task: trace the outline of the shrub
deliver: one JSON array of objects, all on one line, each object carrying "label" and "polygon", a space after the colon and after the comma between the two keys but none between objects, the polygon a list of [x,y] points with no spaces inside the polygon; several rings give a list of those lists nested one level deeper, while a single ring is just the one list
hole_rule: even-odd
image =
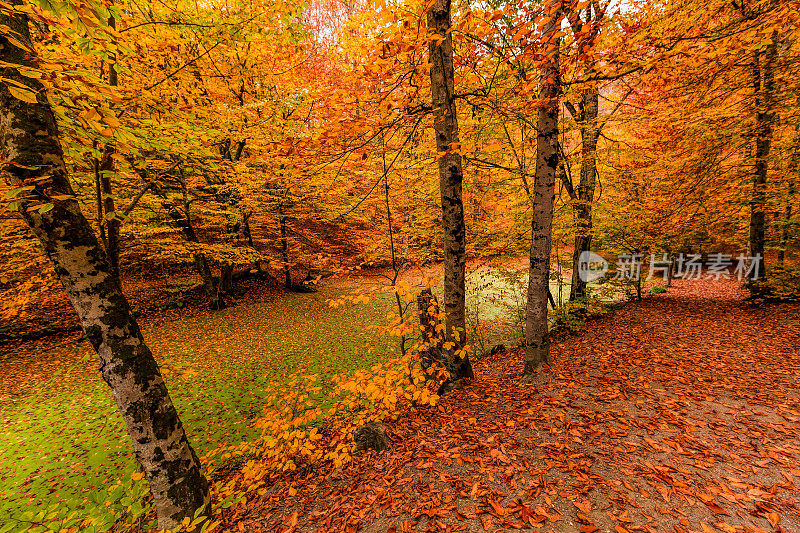
[{"label": "shrub", "polygon": [[608,312],[600,300],[592,297],[587,297],[568,302],[563,305],[552,310],[550,314],[553,329],[566,329],[573,332],[580,330],[583,326],[587,319],[604,315]]},{"label": "shrub", "polygon": [[757,300],[788,301],[800,301],[800,268],[796,266],[777,266],[770,269],[767,276],[753,282],[755,298]]},{"label": "shrub", "polygon": [[[350,461],[355,448],[354,431],[367,423],[395,419],[410,407],[435,406],[439,397],[431,390],[437,383],[430,383],[430,376],[440,380],[448,376],[440,365],[433,365],[424,372],[420,360],[420,352],[426,345],[419,340],[400,356],[351,374],[326,375],[307,373],[301,368],[286,379],[268,386],[265,391],[265,407],[254,422],[261,435],[255,439],[233,446],[221,446],[203,458],[210,470],[216,465],[237,465],[241,474],[214,486],[216,498],[223,508],[242,501],[250,493],[264,494],[271,482],[288,472],[323,464],[339,467]],[[383,330],[390,335],[403,338],[420,335],[420,328],[412,311],[401,316],[395,316]],[[412,287],[399,285],[387,289],[397,293],[400,300],[411,301],[415,296]],[[328,301],[333,306],[339,305],[345,300],[366,303],[373,295],[358,292],[344,299]]]}]

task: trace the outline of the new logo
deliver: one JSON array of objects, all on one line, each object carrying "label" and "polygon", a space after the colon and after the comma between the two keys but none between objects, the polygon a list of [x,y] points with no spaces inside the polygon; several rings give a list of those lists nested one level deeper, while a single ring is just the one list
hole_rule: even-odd
[{"label": "new logo", "polygon": [[591,251],[583,251],[578,258],[579,263],[578,268],[579,277],[583,282],[588,283],[601,278],[605,275],[608,269],[608,263],[603,257],[596,253]]}]

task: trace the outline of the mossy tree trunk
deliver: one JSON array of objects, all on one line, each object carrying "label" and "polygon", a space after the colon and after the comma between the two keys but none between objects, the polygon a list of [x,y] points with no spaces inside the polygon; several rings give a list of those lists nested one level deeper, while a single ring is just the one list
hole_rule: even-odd
[{"label": "mossy tree trunk", "polygon": [[453,42],[451,32],[451,0],[435,0],[427,12],[427,24],[431,40],[429,44],[430,74],[436,148],[439,155],[438,161],[443,229],[444,233],[444,306],[446,314],[447,364],[452,381],[473,377],[473,370],[467,354],[461,350],[466,342],[465,283],[466,260],[465,251],[465,227],[462,191],[463,172],[459,146],[458,126],[454,90]]},{"label": "mossy tree trunk", "polygon": [[[6,66],[0,68],[0,76],[26,86],[36,93],[35,103],[15,98],[5,84],[0,83],[0,150],[7,161],[5,176],[12,187],[34,187],[18,197],[19,213],[42,244],[79,317],[87,337],[98,355],[102,376],[108,385],[131,438],[136,455],[150,484],[160,527],[172,529],[185,517],[193,517],[196,511],[206,509],[209,503],[209,486],[200,469],[200,464],[186,437],[185,432],[154,357],[145,343],[125,297],[112,273],[108,258],[87,220],[83,215],[68,179],[54,114],[39,80],[23,76],[17,68]],[[5,13],[0,16],[0,22],[17,35],[13,41],[0,35],[0,59],[6,65],[35,66],[35,53],[31,43],[27,16],[20,13],[11,16]],[[20,47],[17,42],[25,43],[27,51]]]}]

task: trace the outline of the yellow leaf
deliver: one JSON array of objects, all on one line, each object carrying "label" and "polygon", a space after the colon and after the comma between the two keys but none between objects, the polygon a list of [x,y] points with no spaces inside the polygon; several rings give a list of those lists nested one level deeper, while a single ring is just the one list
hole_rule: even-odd
[{"label": "yellow leaf", "polygon": [[107,116],[103,117],[103,122],[114,128],[119,128],[121,125],[120,121],[114,116]]},{"label": "yellow leaf", "polygon": [[29,103],[37,103],[36,93],[29,89],[22,89],[18,87],[11,85],[7,85],[8,88],[12,96],[19,100]]}]

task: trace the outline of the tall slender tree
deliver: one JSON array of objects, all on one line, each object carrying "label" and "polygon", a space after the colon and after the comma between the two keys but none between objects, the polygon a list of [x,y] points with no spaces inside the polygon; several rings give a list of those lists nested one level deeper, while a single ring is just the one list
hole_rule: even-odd
[{"label": "tall slender tree", "polygon": [[[587,283],[580,277],[580,256],[591,249],[593,234],[593,207],[597,182],[597,152],[598,142],[606,122],[617,111],[632,92],[630,89],[602,121],[599,116],[600,108],[600,90],[597,81],[589,81],[579,90],[580,99],[574,104],[565,97],[564,104],[578,127],[581,141],[580,160],[580,172],[578,184],[574,186],[566,172],[559,172],[570,197],[575,218],[575,228],[572,275],[570,289],[570,301],[586,296]],[[593,53],[597,47],[600,35],[603,30],[608,2],[604,1],[594,0],[583,9],[570,8],[567,15],[573,34],[573,46],[577,53],[580,75],[586,80],[590,80],[597,75],[598,62]]]},{"label": "tall slender tree", "polygon": [[[115,169],[114,158],[115,148],[113,142],[107,142],[100,158],[94,158],[94,166],[98,216],[100,225],[101,239],[105,248],[110,264],[112,275],[117,278],[118,284],[122,284],[119,265],[120,245],[120,220],[117,215],[111,179]],[[116,54],[112,51],[109,55],[108,68],[108,84],[113,87],[118,87],[118,78]],[[108,20],[108,27],[116,30],[116,20],[114,16],[110,16]]]},{"label": "tall slender tree", "polygon": [[[0,152],[5,163],[3,175],[12,187],[23,188],[18,200],[19,213],[40,241],[79,316],[85,334],[98,355],[102,376],[108,385],[130,435],[136,455],[149,482],[161,528],[173,529],[185,518],[207,508],[209,501],[209,486],[201,471],[199,462],[186,437],[185,432],[154,357],[147,345],[113,274],[106,254],[81,210],[68,179],[55,116],[40,81],[23,73],[36,66],[36,54],[32,44],[27,14],[2,9],[0,23],[7,29],[0,37],[0,75],[7,82],[0,84]],[[14,0],[12,5],[21,5],[21,0]]]},{"label": "tall slender tree", "polygon": [[446,345],[451,347],[447,352],[447,365],[451,375],[450,381],[473,377],[473,370],[467,353],[462,350],[466,342],[465,277],[466,260],[465,251],[466,236],[462,190],[463,173],[461,156],[458,151],[459,140],[454,87],[453,42],[451,32],[451,0],[435,0],[427,12],[427,23],[430,36],[429,48],[431,88],[441,196],[442,222],[444,233],[444,304],[446,315]]},{"label": "tall slender tree", "polygon": [[[749,244],[749,255],[757,264],[752,268],[751,280],[757,277],[764,277],[766,273],[764,269],[766,196],[768,163],[775,120],[775,64],[777,56],[778,36],[777,31],[772,33],[772,41],[763,49],[759,48],[753,52],[752,67],[752,75],[755,115],[754,137],[755,143],[753,180],[753,186],[750,204]],[[758,290],[757,285],[749,283],[751,295],[756,297]]]},{"label": "tall slender tree", "polygon": [[[566,106],[577,123],[580,131],[581,139],[581,165],[578,185],[574,190],[571,186],[567,189],[572,201],[576,222],[573,257],[573,267],[569,301],[584,297],[586,293],[586,283],[580,276],[579,262],[581,254],[591,249],[592,233],[592,206],[594,199],[597,172],[596,155],[600,129],[598,125],[599,92],[596,86],[585,88],[581,93],[581,99],[577,109],[570,103]],[[563,179],[568,179],[564,173]]]},{"label": "tall slender tree", "polygon": [[535,183],[532,188],[533,196],[533,210],[531,222],[531,241],[525,329],[526,354],[523,376],[530,376],[536,373],[541,365],[550,361],[550,345],[548,331],[547,305],[548,301],[553,211],[554,207],[556,172],[559,160],[558,147],[558,128],[559,100],[561,89],[559,56],[561,21],[563,17],[563,7],[560,0],[551,0],[545,9],[542,37],[544,50],[541,64],[537,124]]}]

